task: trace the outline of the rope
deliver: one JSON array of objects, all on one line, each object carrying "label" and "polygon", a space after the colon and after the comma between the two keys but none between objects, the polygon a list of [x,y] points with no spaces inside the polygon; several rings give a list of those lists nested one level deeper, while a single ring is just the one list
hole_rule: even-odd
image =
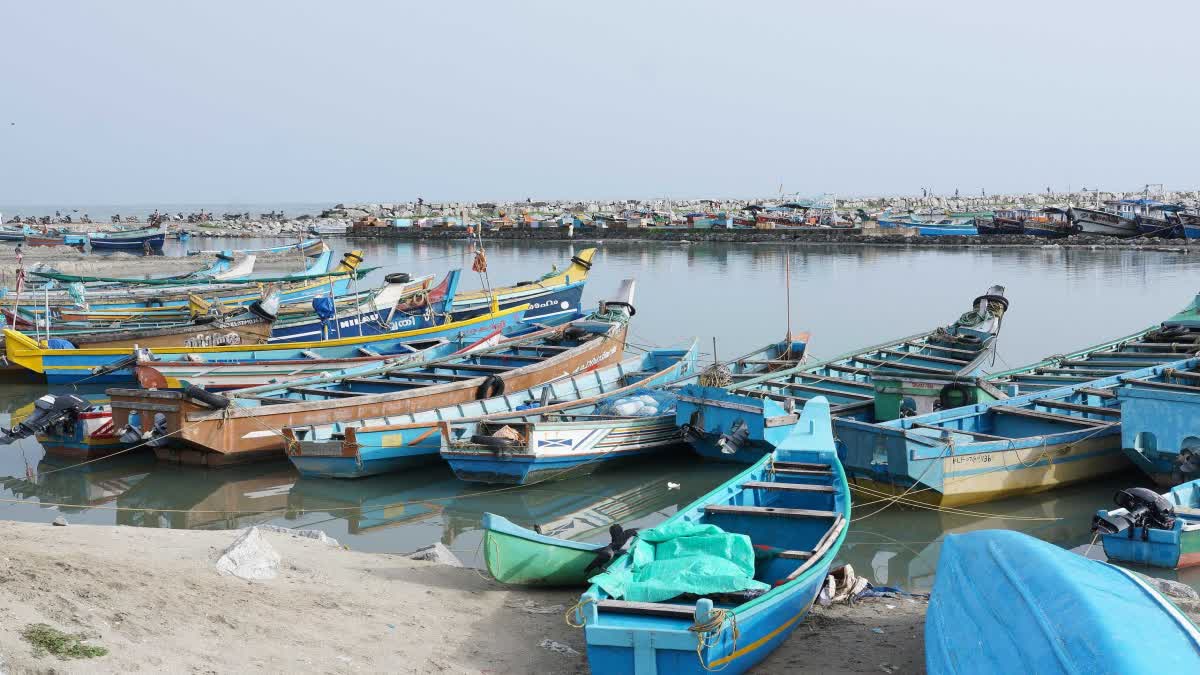
[{"label": "rope", "polygon": [[[886,500],[888,501],[900,502],[907,506],[929,510],[933,510],[955,515],[961,515],[984,518],[994,518],[1023,521],[1058,521],[1064,518],[1058,517],[1012,516],[1000,514],[981,512],[927,504],[915,500],[904,499],[903,495]],[[883,496],[888,493],[852,484],[851,489],[877,496]],[[874,515],[888,507],[884,507],[869,515]]]},{"label": "rope", "polygon": [[719,644],[727,622],[730,627],[732,640],[731,654],[737,651],[737,644],[740,634],[736,614],[731,610],[712,608],[709,620],[701,624],[694,624],[687,629],[697,636],[696,654],[701,666],[707,672],[717,672],[727,667],[732,661],[728,662],[717,668],[710,667],[704,660],[703,651]]},{"label": "rope", "polygon": [[[583,610],[587,605],[596,603],[594,599],[590,597],[584,596],[581,600],[567,610],[563,617],[565,622],[569,627],[580,629],[585,627],[586,621],[583,614]],[[575,619],[576,615],[579,619]]]}]

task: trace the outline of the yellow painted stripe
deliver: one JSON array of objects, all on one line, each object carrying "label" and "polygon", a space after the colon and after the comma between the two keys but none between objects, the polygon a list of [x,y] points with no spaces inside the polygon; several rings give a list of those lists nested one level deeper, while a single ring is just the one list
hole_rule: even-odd
[{"label": "yellow painted stripe", "polygon": [[802,611],[774,630],[762,638],[736,651],[729,655],[713,661],[708,664],[710,668],[721,666],[735,659],[751,652],[759,648],[801,619],[806,615],[811,607],[812,601]]}]

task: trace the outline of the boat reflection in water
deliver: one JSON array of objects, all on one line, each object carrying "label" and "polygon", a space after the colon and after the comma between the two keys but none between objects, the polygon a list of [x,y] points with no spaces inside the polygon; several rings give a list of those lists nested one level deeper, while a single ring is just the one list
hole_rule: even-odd
[{"label": "boat reflection in water", "polygon": [[116,525],[188,529],[234,529],[265,523],[285,517],[288,506],[288,494],[296,480],[296,473],[288,462],[274,462],[258,465],[248,465],[232,470],[207,470],[158,462],[150,474],[133,488],[120,496],[117,504],[125,509],[117,512]]},{"label": "boat reflection in water", "polygon": [[[459,482],[447,467],[440,465],[402,473],[382,475],[353,481],[299,479],[291,490],[288,502],[290,514],[300,521],[292,526],[305,527],[304,522],[323,521],[319,527],[335,537],[342,533],[321,515],[344,522],[344,533],[353,537],[346,542],[351,548],[372,551],[406,552],[440,541],[469,565],[481,566],[480,550],[482,513],[491,511],[529,528],[537,527],[548,535],[585,541],[607,541],[609,524],[638,527],[656,523],[728,478],[732,467],[714,464],[697,466],[689,456],[647,460],[629,463],[623,471],[603,472],[575,479],[558,480],[531,486],[488,487]],[[667,486],[678,481],[678,489]]]},{"label": "boat reflection in water", "polygon": [[[916,509],[894,505],[875,515],[870,515],[880,507],[879,498],[862,493],[855,493],[854,513],[856,517],[841,551],[841,560],[853,565],[857,573],[864,574],[877,586],[898,587],[907,591],[928,592],[932,586],[944,536],[986,529],[1005,529],[1016,530],[1069,549],[1076,549],[1092,558],[1104,559],[1103,547],[1098,541],[1087,551],[1092,538],[1089,527],[1097,505],[1096,494],[1112,494],[1133,484],[1149,484],[1149,479],[1135,471],[1030,497],[1017,497],[959,510]],[[1178,573],[1159,569],[1139,569],[1155,576],[1175,579],[1193,586],[1200,586],[1200,569],[1184,570]]]},{"label": "boat reflection in water", "polygon": [[140,453],[132,453],[110,458],[104,461],[79,466],[78,460],[51,456],[43,457],[38,463],[35,471],[29,471],[25,476],[0,479],[0,487],[12,494],[13,498],[53,505],[77,505],[73,506],[47,506],[67,514],[83,512],[95,507],[114,503],[148,477],[155,468],[154,456]]}]

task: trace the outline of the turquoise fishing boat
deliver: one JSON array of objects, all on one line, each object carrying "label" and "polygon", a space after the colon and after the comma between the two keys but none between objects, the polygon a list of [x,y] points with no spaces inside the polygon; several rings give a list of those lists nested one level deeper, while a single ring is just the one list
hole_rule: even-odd
[{"label": "turquoise fishing boat", "polygon": [[[483,517],[484,540],[482,545],[486,567],[493,578],[502,583],[529,586],[569,586],[582,584],[587,578],[589,568],[593,566],[599,552],[605,549],[607,544],[583,542],[551,537],[520,526],[497,514],[485,513]],[[615,532],[624,532],[618,525]]]},{"label": "turquoise fishing boat", "polygon": [[1088,382],[874,424],[850,419],[835,420],[844,465],[860,490],[875,496],[899,495],[905,501],[957,506],[1049,490],[1127,469],[1130,464],[1120,448],[1125,410],[1115,391],[1121,386],[1148,386],[1175,381],[1181,372],[1192,373],[1200,364],[1200,359],[1190,359],[1097,379]]},{"label": "turquoise fishing boat", "polygon": [[800,624],[817,595],[846,536],[850,515],[850,493],[834,447],[828,402],[820,396],[808,402],[791,435],[775,451],[651,530],[640,530],[629,551],[596,577],[568,616],[585,630],[589,665],[595,673],[669,673],[746,672],[778,647]]},{"label": "turquoise fishing boat", "polygon": [[[789,425],[797,420],[796,411],[817,395],[830,401],[834,415],[867,421],[885,420],[970,403],[977,397],[977,388],[968,385],[992,360],[1001,323],[1008,306],[1003,287],[995,286],[971,302],[971,308],[950,325],[837,356],[824,361],[804,363],[764,374],[732,373],[727,387],[687,386],[681,391],[675,417],[691,447],[704,458],[749,463],[774,449],[790,432]],[[780,413],[762,417],[764,405],[777,403]],[[984,396],[999,394],[989,389]],[[761,402],[746,402],[747,396]]]},{"label": "turquoise fishing boat", "polygon": [[1146,488],[1132,488],[1118,492],[1114,499],[1119,508],[1098,511],[1092,522],[1092,531],[1100,534],[1106,556],[1111,560],[1172,569],[1200,566],[1200,479],[1179,485],[1160,495]]},{"label": "turquoise fishing boat", "polygon": [[1133,572],[1085,558],[1016,531],[987,530],[945,537],[925,624],[926,668],[931,675],[1014,673],[1110,673],[1155,675],[1200,672],[1200,631],[1181,611]]},{"label": "turquoise fishing boat", "polygon": [[[677,398],[674,387],[693,381],[695,344],[690,351],[691,369],[672,373],[671,389],[653,389],[655,385],[666,382],[663,378],[648,379],[636,385],[580,398],[576,401],[509,414],[500,413],[444,424],[441,455],[461,479],[475,482],[523,484],[553,476],[574,476],[588,473],[611,462],[683,446],[674,410]],[[802,338],[777,342],[735,360],[730,367],[738,374],[760,373],[803,361],[807,335]]]}]

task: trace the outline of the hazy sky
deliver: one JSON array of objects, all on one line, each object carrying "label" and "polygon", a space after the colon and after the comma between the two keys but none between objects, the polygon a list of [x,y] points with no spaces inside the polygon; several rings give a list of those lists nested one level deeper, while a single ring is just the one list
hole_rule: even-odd
[{"label": "hazy sky", "polygon": [[1196,188],[1200,153],[1200,52],[1191,37],[1200,21],[1199,2],[911,1],[763,2],[332,2],[238,0],[85,2],[0,0],[3,40],[0,88],[0,204],[324,201],[554,197],[752,196],[786,192],[880,193],[1014,191],[1092,187],[1139,189],[1146,183]]}]

